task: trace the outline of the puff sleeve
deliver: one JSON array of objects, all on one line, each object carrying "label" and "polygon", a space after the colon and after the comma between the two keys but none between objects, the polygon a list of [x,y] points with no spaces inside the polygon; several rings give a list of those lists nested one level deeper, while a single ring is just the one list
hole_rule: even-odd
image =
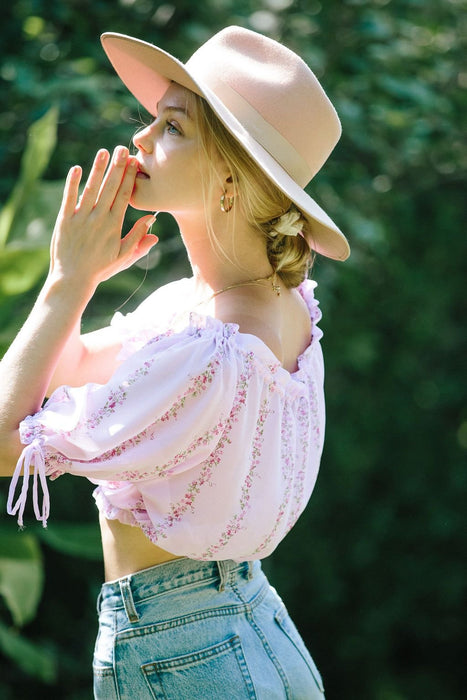
[{"label": "puff sleeve", "polygon": [[[87,477],[92,481],[109,480],[135,481],[166,476],[170,473],[186,470],[203,460],[212,450],[222,431],[225,420],[230,413],[238,379],[237,372],[242,370],[234,353],[229,352],[229,328],[214,324],[216,328],[199,330],[193,327],[180,334],[156,337],[122,364],[107,384],[88,384],[80,388],[59,387],[36,415],[26,417],[20,426],[20,437],[25,447],[18,462],[10,489],[8,508],[10,514],[19,513],[18,521],[21,526],[27,492],[30,468],[33,472],[33,503],[36,517],[45,524],[49,511],[46,475],[55,478],[66,472]],[[23,485],[17,502],[13,507],[13,494],[24,467]],[[44,496],[42,511],[38,504],[38,486],[40,482]]]}]

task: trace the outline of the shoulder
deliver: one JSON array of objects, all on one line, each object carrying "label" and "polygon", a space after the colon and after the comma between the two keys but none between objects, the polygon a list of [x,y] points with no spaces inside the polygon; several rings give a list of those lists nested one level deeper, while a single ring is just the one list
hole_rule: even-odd
[{"label": "shoulder", "polygon": [[239,312],[233,315],[232,319],[226,318],[222,319],[224,323],[235,323],[238,327],[239,333],[252,335],[258,338],[271,350],[278,360],[282,363],[282,343],[281,334],[279,328],[270,323],[269,319],[257,315],[241,309]]},{"label": "shoulder", "polygon": [[255,336],[272,352],[284,369],[293,373],[297,368],[298,359],[311,343],[314,319],[312,293],[312,285],[306,284],[299,289],[283,289],[280,296],[271,295],[269,290],[263,290],[258,294],[246,288],[233,299],[218,306],[215,317],[226,323],[232,323],[237,325],[240,333]]}]

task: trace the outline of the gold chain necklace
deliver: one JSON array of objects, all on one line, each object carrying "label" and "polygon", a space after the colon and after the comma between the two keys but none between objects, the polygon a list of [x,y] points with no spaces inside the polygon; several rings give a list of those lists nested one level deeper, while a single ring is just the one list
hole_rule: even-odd
[{"label": "gold chain necklace", "polygon": [[232,289],[238,288],[244,286],[254,285],[260,283],[264,281],[271,281],[272,288],[274,292],[277,296],[281,296],[281,288],[279,284],[277,284],[277,276],[275,271],[273,274],[269,276],[243,282],[233,284],[225,287],[212,293],[208,298],[201,301],[195,306],[199,306],[209,302],[214,298],[222,293]]}]

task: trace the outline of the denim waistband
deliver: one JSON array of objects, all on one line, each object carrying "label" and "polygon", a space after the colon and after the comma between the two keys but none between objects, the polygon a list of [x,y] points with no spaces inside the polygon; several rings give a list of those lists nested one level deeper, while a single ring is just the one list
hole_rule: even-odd
[{"label": "denim waistband", "polygon": [[239,579],[251,579],[255,571],[260,569],[260,561],[238,563],[230,560],[218,561],[199,561],[186,558],[180,558],[142,570],[103,584],[99,596],[98,607],[113,608],[127,607],[127,600],[131,598],[132,602],[136,603],[165,592],[203,582],[211,581],[221,591]]}]

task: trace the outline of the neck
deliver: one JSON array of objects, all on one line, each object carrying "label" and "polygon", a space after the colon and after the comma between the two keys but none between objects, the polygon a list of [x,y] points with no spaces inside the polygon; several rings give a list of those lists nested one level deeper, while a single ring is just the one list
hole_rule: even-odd
[{"label": "neck", "polygon": [[[228,286],[271,276],[273,271],[266,252],[266,243],[257,232],[252,230],[239,215],[234,219],[226,221],[227,213],[213,218],[213,229],[215,237],[222,247],[221,249],[210,239],[205,221],[195,222],[191,216],[189,223],[176,216],[182,238],[186,247],[196,285],[197,296],[206,297]],[[227,224],[234,224],[230,226],[231,231],[227,230]]]}]

